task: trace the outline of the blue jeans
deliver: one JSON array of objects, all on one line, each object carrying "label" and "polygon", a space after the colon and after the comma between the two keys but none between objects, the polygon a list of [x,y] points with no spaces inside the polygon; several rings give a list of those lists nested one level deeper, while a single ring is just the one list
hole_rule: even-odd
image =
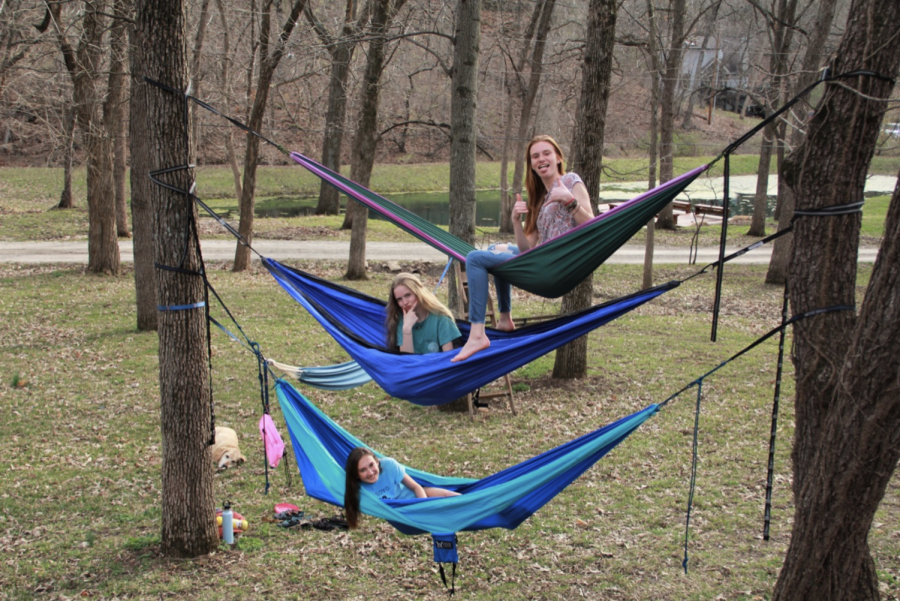
[{"label": "blue jeans", "polygon": [[[468,278],[469,296],[469,322],[479,324],[484,324],[489,292],[489,275],[487,270],[500,264],[519,254],[519,248],[514,245],[507,245],[507,251],[496,250],[497,245],[493,244],[486,250],[477,250],[469,252],[466,258],[466,269]],[[509,313],[511,309],[511,285],[501,278],[494,276],[494,280],[497,293],[498,313]]]}]

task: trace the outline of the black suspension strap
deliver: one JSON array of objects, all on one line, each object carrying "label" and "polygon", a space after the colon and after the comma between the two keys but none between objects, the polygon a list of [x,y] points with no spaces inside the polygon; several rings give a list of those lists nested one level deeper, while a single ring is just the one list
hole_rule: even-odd
[{"label": "black suspension strap", "polygon": [[783,371],[784,351],[786,332],[785,324],[788,318],[789,299],[787,283],[784,287],[782,314],[782,325],[779,340],[779,347],[772,413],[767,468],[767,482],[765,495],[764,526],[763,540],[769,540],[774,472],[774,461],[781,388]]},{"label": "black suspension strap", "polygon": [[[711,331],[711,339],[714,343],[717,339],[717,328],[721,302],[721,291],[723,275],[724,257],[730,197],[729,183],[730,177],[730,155],[745,142],[800,101],[812,90],[823,83],[863,76],[872,77],[893,83],[893,79],[873,71],[867,70],[855,70],[835,75],[827,75],[811,84],[742,136],[727,146],[721,154],[710,163],[710,167],[720,159],[724,157],[724,188],[722,229],[720,238],[719,269],[717,276]],[[795,211],[793,216],[802,215],[843,215],[849,213],[829,212],[826,208],[807,211]]]},{"label": "black suspension strap", "polygon": [[851,305],[838,305],[830,307],[811,310],[794,316],[789,319],[783,320],[781,325],[777,326],[747,346],[671,395],[658,405],[660,410],[690,388],[697,386],[697,398],[695,412],[695,421],[693,435],[691,477],[689,488],[686,516],[684,555],[682,566],[687,574],[688,564],[689,525],[696,484],[697,463],[699,455],[698,450],[699,418],[701,406],[703,381],[712,374],[764,342],[776,334],[785,330],[787,326],[802,320],[826,313],[856,309]]}]

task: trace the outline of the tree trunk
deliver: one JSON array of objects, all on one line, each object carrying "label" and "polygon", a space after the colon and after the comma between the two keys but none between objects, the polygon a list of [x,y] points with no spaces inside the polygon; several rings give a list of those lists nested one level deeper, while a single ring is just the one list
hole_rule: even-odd
[{"label": "tree trunk", "polygon": [[[248,124],[255,132],[260,130],[274,73],[283,55],[285,46],[289,39],[296,22],[306,3],[306,0],[296,0],[279,36],[275,40],[273,45],[271,38],[271,20],[272,0],[269,0],[263,9],[260,33],[260,66],[256,89],[256,93]],[[249,245],[252,241],[252,237],[255,203],[255,185],[260,139],[248,133],[243,172],[243,182],[240,199],[240,218],[238,232]],[[239,241],[237,242],[233,271],[237,272],[247,270],[250,265],[250,249]]]},{"label": "tree trunk", "polygon": [[[685,0],[670,0],[671,11],[670,44],[665,62],[665,68],[662,85],[660,131],[660,182],[664,183],[674,178],[674,137],[676,93],[682,62],[684,34]],[[664,229],[674,229],[675,225],[671,202],[659,213],[656,227]]]},{"label": "tree trunk", "polygon": [[[879,599],[877,576],[867,542],[871,522],[900,456],[900,398],[897,394],[900,365],[900,190],[895,190],[888,211],[884,240],[858,318],[852,310],[823,314],[795,324],[793,356],[796,381],[795,435],[793,452],[795,513],[791,541],[774,593],[775,601],[802,599]],[[890,97],[892,83],[871,76],[843,81],[850,89],[831,84],[810,123],[807,138],[785,163],[785,177],[797,195],[797,208],[806,210],[838,205],[862,198],[866,175],[878,136],[884,103],[873,99]],[[796,221],[789,272],[792,313],[843,304],[855,306],[860,213],[830,217],[804,217]],[[900,4],[885,0],[857,0],[852,3],[843,39],[834,60],[835,73],[861,68],[895,78],[900,64],[900,46],[894,43]]]},{"label": "tree trunk", "polygon": [[[359,122],[353,145],[351,165],[351,179],[364,187],[368,187],[375,158],[376,148],[378,140],[376,131],[380,93],[380,82],[385,62],[386,30],[390,19],[406,0],[398,0],[391,10],[391,0],[378,0],[374,7],[370,32],[371,38],[361,94],[361,105]],[[348,216],[353,210],[351,238],[348,267],[345,277],[352,280],[367,279],[365,254],[368,211],[364,205],[356,202],[348,202],[347,209]]]},{"label": "tree trunk", "polygon": [[[350,69],[350,63],[355,45],[355,41],[337,44],[332,54],[332,66],[322,154],[322,164],[337,172],[341,170],[341,155],[347,100],[347,88]],[[316,214],[338,215],[340,210],[340,197],[337,189],[321,180],[319,200],[315,210]]]},{"label": "tree trunk", "polygon": [[[513,71],[512,79],[507,75],[507,91],[508,95],[506,121],[504,129],[504,140],[501,158],[501,204],[499,220],[499,232],[507,234],[512,234],[514,230],[511,215],[512,207],[515,201],[515,194],[520,193],[522,180],[522,170],[521,145],[525,142],[520,138],[513,140],[517,100],[521,100],[526,94],[522,78],[530,48],[530,44],[543,8],[543,1],[535,4],[529,23],[524,33],[517,62],[512,65]],[[518,171],[518,185],[509,186],[508,175],[508,166],[510,150],[512,146],[514,174]],[[522,113],[521,108],[519,114],[521,123]]]},{"label": "tree trunk", "polygon": [[83,145],[86,152],[88,221],[88,273],[118,274],[120,266],[120,259],[116,233],[116,225],[111,142],[105,131],[101,111],[103,99],[100,83],[101,66],[103,61],[103,51],[102,38],[107,26],[105,14],[106,6],[103,0],[85,1],[82,33],[77,50],[72,47],[60,26],[60,5],[51,6],[57,38],[64,61],[73,83],[73,92],[77,123],[83,135]]},{"label": "tree trunk", "polygon": [[149,161],[150,145],[150,133],[146,101],[149,92],[143,79],[145,72],[142,61],[144,44],[142,27],[131,26],[131,77],[129,113],[129,133],[131,168],[131,198],[137,329],[141,331],[156,331],[158,323],[157,319],[155,253],[153,214],[150,197]]},{"label": "tree trunk", "polygon": [[76,120],[73,107],[66,107],[64,111],[65,131],[65,144],[63,161],[64,171],[64,175],[63,188],[59,202],[56,208],[61,209],[74,208],[74,199],[72,193],[72,173],[74,154],[74,142],[75,122]]},{"label": "tree trunk", "polygon": [[[475,218],[476,112],[478,64],[480,48],[481,18],[481,0],[458,0],[454,41],[454,57],[451,87],[451,138],[450,161],[450,209],[449,232],[470,244],[474,243]],[[451,274],[449,299],[451,308],[456,308],[459,304],[454,278]]]},{"label": "tree trunk", "polygon": [[[591,0],[588,9],[587,37],[582,66],[582,86],[578,112],[579,117],[574,131],[572,169],[581,176],[588,191],[592,210],[599,194],[606,115],[609,97],[616,22],[616,0]],[[553,373],[554,378],[583,378],[587,372],[587,336],[584,336],[557,350]],[[573,290],[564,296],[561,309],[562,313],[569,313],[590,307],[592,303],[592,276],[589,276]]]},{"label": "tree trunk", "polygon": [[125,124],[126,116],[125,105],[128,92],[128,78],[127,67],[128,41],[127,8],[124,0],[114,0],[114,17],[110,32],[110,71],[108,79],[107,94],[103,109],[105,133],[112,145],[114,203],[115,207],[117,238],[131,238],[128,223],[126,189],[126,151]]},{"label": "tree trunk", "polygon": [[[530,73],[528,84],[524,91],[518,130],[514,143],[514,149],[513,154],[515,158],[514,169],[513,189],[522,190],[525,169],[530,168],[524,158],[526,145],[529,137],[528,133],[531,127],[535,101],[540,83],[543,70],[543,58],[555,4],[555,0],[544,0],[536,6],[535,11],[540,10],[540,17],[537,26],[534,45],[529,63]],[[507,217],[511,213],[512,203],[506,209]],[[514,198],[507,201],[514,202]]]},{"label": "tree trunk", "polygon": [[[323,45],[331,51],[331,72],[329,82],[329,90],[321,164],[339,173],[341,165],[341,155],[347,100],[347,90],[351,59],[358,41],[356,32],[362,27],[362,21],[368,19],[366,9],[360,23],[354,24],[357,3],[353,0],[347,0],[341,34],[333,37],[315,16],[309,6],[304,13]],[[340,210],[340,197],[337,189],[321,180],[319,201],[315,210],[315,214],[338,214]],[[350,229],[349,215],[344,222],[343,229]]]},{"label": "tree trunk", "polygon": [[[229,71],[228,67],[231,59],[230,54],[230,43],[229,28],[223,0],[217,0],[216,2],[222,26],[222,53],[225,59],[221,61],[220,82],[220,88],[223,92],[226,106],[232,106]],[[226,160],[231,169],[235,192],[237,200],[241,198],[242,182],[241,172],[235,153],[233,139],[233,129],[229,129],[225,134]]]},{"label": "tree trunk", "polygon": [[[656,16],[653,9],[652,0],[647,0],[647,9],[649,29],[648,44],[648,51],[649,72],[651,79],[651,102],[649,132],[649,149],[648,190],[656,187],[658,152],[658,134],[659,98],[660,92],[659,79],[660,69],[657,42]],[[642,284],[642,290],[653,286],[653,261],[655,246],[655,217],[651,217],[646,226],[645,251]]]},{"label": "tree trunk", "polygon": [[[218,547],[213,480],[213,467],[209,446],[213,435],[210,378],[207,353],[207,336],[204,308],[183,310],[161,311],[159,320],[160,415],[162,442],[162,550],[165,555],[175,557],[194,557],[210,553]],[[185,40],[185,8],[180,0],[144,0],[139,3],[137,22],[141,40],[153,40],[153,44],[145,44],[142,59],[145,75],[178,89],[185,89],[188,82]],[[189,221],[197,218],[197,207],[184,195],[153,185],[150,192],[156,240],[155,259],[160,265],[177,266],[189,271],[200,271],[202,264],[199,249],[192,244],[185,251],[184,238],[189,229]],[[191,142],[185,140],[184,103],[183,97],[142,85],[153,144],[149,145],[149,162],[155,168],[192,164]],[[204,299],[203,279],[196,275],[160,269],[157,274],[157,303],[162,306],[193,304]],[[192,172],[182,170],[166,175],[168,182],[182,189],[191,189]]]},{"label": "tree trunk", "polygon": [[[794,27],[797,21],[796,12],[797,0],[778,0],[774,17],[766,15],[772,38],[772,54],[770,62],[770,71],[772,75],[768,93],[766,97],[767,115],[773,112],[780,100],[786,74],[788,70],[788,55],[791,50]],[[765,237],[765,224],[767,204],[768,179],[771,160],[776,138],[776,123],[772,122],[765,126],[757,173],[757,183],[750,229],[747,235]]]},{"label": "tree trunk", "polygon": [[[834,17],[836,0],[822,0],[818,5],[818,14],[808,42],[800,72],[791,95],[794,96],[807,87],[816,79],[820,62]],[[793,234],[787,234],[775,241],[766,277],[766,284],[785,284]],[[778,209],[778,231],[788,226],[793,216],[795,201],[793,193],[785,181],[783,174],[784,161],[779,164]],[[804,137],[804,131],[799,127],[792,130],[790,148],[798,148]],[[795,112],[802,115],[807,111],[800,110]],[[800,123],[806,123],[805,118]]]},{"label": "tree trunk", "polygon": [[755,194],[753,202],[753,211],[748,235],[761,237],[765,236],[765,222],[767,206],[769,172],[774,141],[775,129],[775,122],[770,122],[763,130],[763,138],[761,146],[757,171],[757,177]]}]

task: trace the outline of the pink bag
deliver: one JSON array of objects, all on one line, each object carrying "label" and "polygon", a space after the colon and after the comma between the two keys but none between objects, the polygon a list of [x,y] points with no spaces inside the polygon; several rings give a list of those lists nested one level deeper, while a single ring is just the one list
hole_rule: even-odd
[{"label": "pink bag", "polygon": [[264,442],[267,458],[270,466],[276,469],[284,453],[285,445],[275,426],[274,422],[269,414],[264,414],[259,423],[259,429]]}]

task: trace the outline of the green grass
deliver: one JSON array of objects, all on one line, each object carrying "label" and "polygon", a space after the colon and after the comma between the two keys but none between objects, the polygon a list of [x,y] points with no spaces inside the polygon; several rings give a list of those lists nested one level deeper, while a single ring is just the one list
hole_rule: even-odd
[{"label": "green grass", "polygon": [[[216,498],[232,500],[251,525],[235,549],[192,560],[170,560],[159,555],[161,474],[157,334],[135,332],[133,276],[91,277],[78,268],[0,265],[0,310],[4,325],[0,403],[5,418],[0,447],[5,460],[0,467],[0,599],[118,598],[123,599],[445,599],[426,537],[403,537],[383,522],[366,517],[354,533],[284,530],[265,520],[276,502],[294,502],[312,516],[335,516],[336,509],[305,497],[293,458],[269,475],[273,487],[266,496],[258,430],[260,403],[254,358],[215,330],[213,337],[213,385],[218,423],[236,429],[248,464],[214,475]],[[770,340],[705,381],[699,442],[699,471],[689,544],[690,574],[681,569],[695,399],[693,390],[678,398],[515,531],[495,530],[460,534],[459,595],[472,600],[541,599],[768,599],[789,541],[791,514],[792,369],[788,360],[779,424],[771,542],[760,540],[776,346]],[[392,400],[372,384],[348,392],[303,391],[346,429],[401,461],[439,473],[477,477],[489,474],[664,398],[736,352],[777,323],[782,290],[762,284],[765,266],[733,266],[727,271],[718,343],[708,342],[714,277],[699,277],[589,335],[589,377],[568,383],[550,380],[553,354],[513,372],[518,417],[500,405],[471,423],[467,416]],[[210,280],[267,357],[311,366],[341,361],[346,355],[263,271],[235,274],[210,264]],[[896,477],[890,484],[869,538],[885,599],[898,599],[900,492]],[[594,278],[597,301],[631,292],[641,279],[640,266],[613,265],[602,267]],[[518,291],[514,302],[517,315],[550,313],[559,305]],[[373,271],[371,280],[352,284],[365,293],[384,296],[391,274]],[[297,264],[326,278],[340,278],[342,264],[321,262]],[[659,265],[658,281],[686,277],[694,267]],[[277,402],[272,410],[283,437],[288,438]],[[872,266],[860,266],[860,296]],[[437,265],[426,282],[436,284]]]}]

